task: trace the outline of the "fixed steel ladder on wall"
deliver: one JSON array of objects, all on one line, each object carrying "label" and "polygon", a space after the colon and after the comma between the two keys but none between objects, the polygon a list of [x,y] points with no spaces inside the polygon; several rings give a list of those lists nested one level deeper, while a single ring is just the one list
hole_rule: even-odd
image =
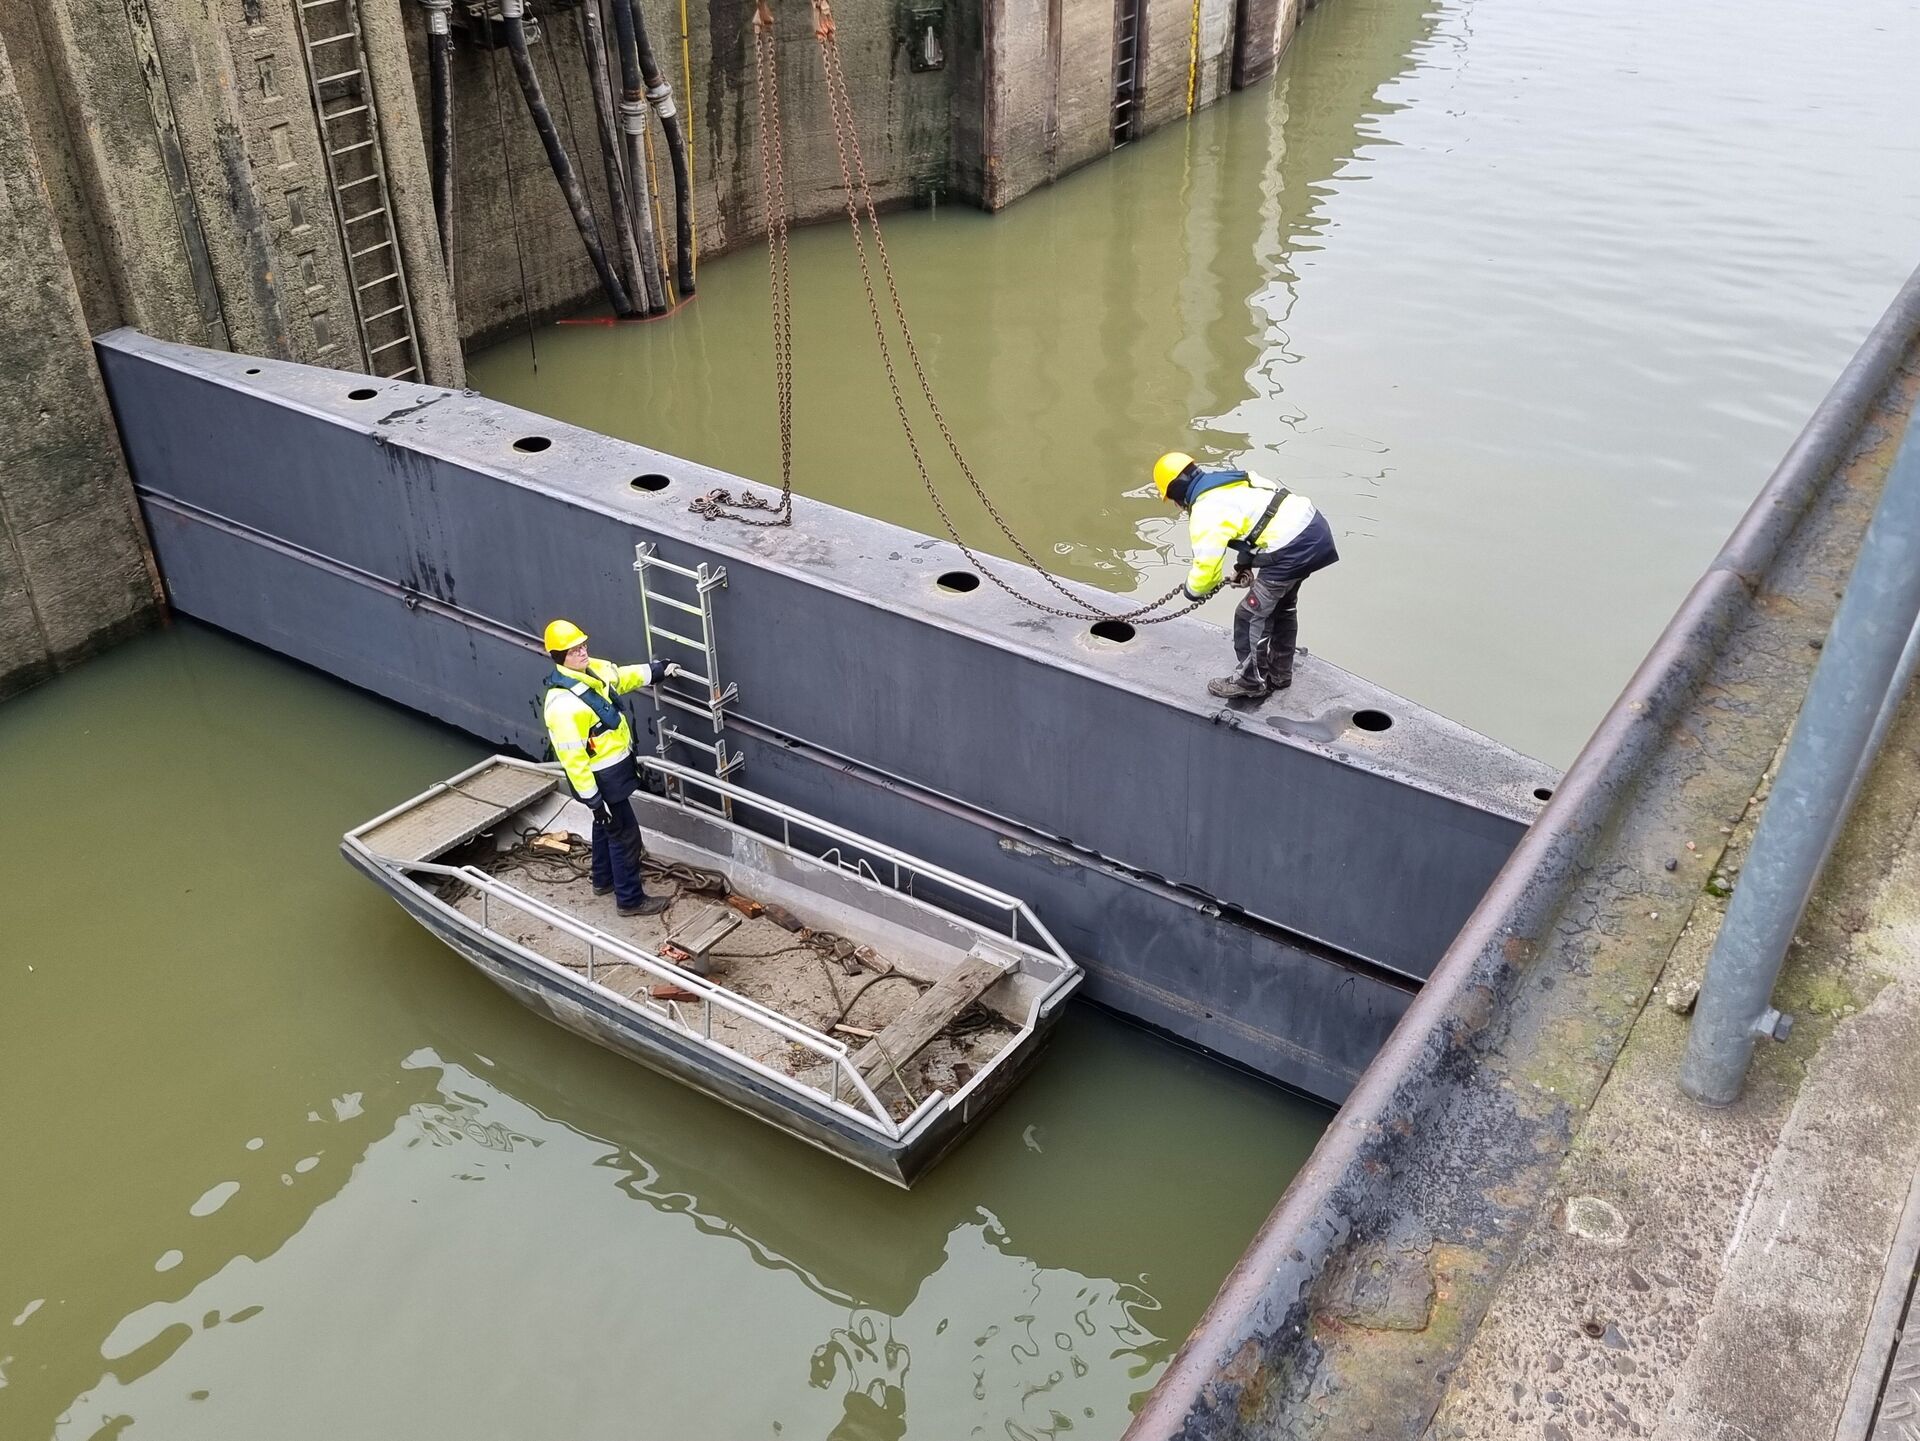
[{"label": "fixed steel ladder on wall", "polygon": [[334,211],[347,265],[347,280],[368,372],[385,378],[423,378],[413,311],[399,248],[356,0],[297,0],[295,5]]},{"label": "fixed steel ladder on wall", "polygon": [[[726,568],[702,562],[691,569],[662,559],[651,542],[636,544],[634,568],[639,580],[648,654],[659,660],[672,659],[681,664],[683,678],[695,688],[690,692],[662,683],[647,687],[655,703],[656,752],[669,761],[671,747],[681,745],[702,753],[711,762],[715,776],[724,780],[744,764],[744,758],[727,750],[724,732],[726,706],[737,698],[737,684],[720,682],[712,610],[712,592],[726,587]],[[656,610],[694,617],[699,624],[698,638],[656,621]],[[707,723],[710,739],[690,734],[676,725],[670,711],[685,712]],[[654,649],[655,638],[698,655],[698,665],[678,661],[676,654],[657,656]],[[691,582],[694,597],[690,600],[664,593],[659,586],[668,579]],[[730,816],[732,801],[723,796],[716,808]]]},{"label": "fixed steel ladder on wall", "polygon": [[1143,6],[1140,0],[1119,0],[1114,41],[1114,62],[1110,119],[1112,144],[1116,149],[1135,138],[1141,83],[1139,72],[1141,23]]}]

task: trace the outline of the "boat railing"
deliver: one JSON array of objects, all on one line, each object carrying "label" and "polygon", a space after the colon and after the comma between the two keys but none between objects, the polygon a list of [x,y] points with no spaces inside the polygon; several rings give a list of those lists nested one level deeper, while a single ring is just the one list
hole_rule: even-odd
[{"label": "boat railing", "polygon": [[[492,926],[494,902],[506,904],[586,945],[585,978],[587,983],[624,1006],[638,1006],[701,1047],[717,1050],[781,1089],[803,1091],[862,1123],[875,1126],[890,1139],[898,1140],[918,1117],[918,1111],[903,1124],[896,1122],[853,1062],[846,1044],[594,927],[488,873],[471,866],[454,867],[431,862],[406,863],[406,871],[456,880],[478,893],[481,904],[480,929],[497,939],[520,947]],[[814,1085],[764,1064],[712,1033],[716,1008],[818,1056],[830,1069],[831,1085]],[[602,984],[595,971],[608,964],[632,967],[694,996],[703,1005],[700,1023],[690,1022],[678,1000],[655,1000],[650,995],[627,996]],[[564,964],[543,956],[544,963],[565,969]],[[843,1100],[843,1087],[860,1105]]]},{"label": "boat railing", "polygon": [[[796,856],[832,867],[884,887],[890,877],[892,889],[916,900],[915,882],[929,881],[952,896],[968,900],[1001,917],[1010,940],[1042,950],[1071,971],[1078,969],[1025,901],[880,842],[708,774],[654,757],[641,757],[638,765],[667,781],[667,799],[707,821],[747,832],[764,841],[770,837],[721,814],[715,807],[688,798],[687,787],[694,787],[730,802],[735,817],[743,810],[759,813],[778,825],[778,844]],[[823,841],[822,849],[813,850],[794,844],[796,830]],[[966,916],[934,901],[938,908],[965,920]]]}]

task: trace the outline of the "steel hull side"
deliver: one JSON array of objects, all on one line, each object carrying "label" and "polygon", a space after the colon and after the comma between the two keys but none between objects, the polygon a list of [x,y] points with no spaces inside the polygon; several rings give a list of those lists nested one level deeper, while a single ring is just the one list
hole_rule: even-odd
[{"label": "steel hull side", "polygon": [[558,974],[527,959],[422,895],[411,885],[349,846],[342,846],[348,861],[375,881],[417,921],[517,1001],[561,1027],[707,1095],[898,1186],[908,1187],[955,1145],[1016,1085],[1047,1045],[1061,1008],[1057,1003],[1036,1019],[1034,1032],[995,1069],[983,1076],[961,1104],[945,1110],[898,1143],[868,1131],[823,1107],[811,1107],[723,1056],[702,1049],[668,1028],[625,1010],[576,977]]}]

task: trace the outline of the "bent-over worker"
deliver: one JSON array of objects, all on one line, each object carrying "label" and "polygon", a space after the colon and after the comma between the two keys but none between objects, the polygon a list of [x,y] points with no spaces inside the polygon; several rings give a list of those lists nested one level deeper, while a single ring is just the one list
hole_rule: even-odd
[{"label": "bent-over worker", "polygon": [[[1248,588],[1246,599],[1235,608],[1233,639],[1238,665],[1231,675],[1208,682],[1208,694],[1220,699],[1261,698],[1292,685],[1298,634],[1297,594],[1305,578],[1339,559],[1327,520],[1308,499],[1247,470],[1200,468],[1190,455],[1176,452],[1163,455],[1153,468],[1157,493],[1188,512],[1193,561],[1184,591],[1189,599],[1201,600],[1227,583]],[[1227,572],[1228,556],[1233,556],[1233,575]]]},{"label": "bent-over worker", "polygon": [[615,697],[680,673],[680,668],[672,662],[622,666],[589,657],[586,634],[568,620],[556,619],[545,628],[544,645],[556,666],[547,679],[542,714],[553,748],[578,799],[592,811],[592,884],[595,894],[614,893],[620,916],[652,916],[668,909],[670,897],[646,895],[643,884],[644,849],[631,798],[639,786],[631,726]]}]

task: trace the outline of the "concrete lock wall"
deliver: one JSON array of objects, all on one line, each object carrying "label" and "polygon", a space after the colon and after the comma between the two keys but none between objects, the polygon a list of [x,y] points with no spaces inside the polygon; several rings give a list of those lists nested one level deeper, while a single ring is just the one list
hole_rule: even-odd
[{"label": "concrete lock wall", "polygon": [[581,620],[609,654],[632,660],[647,650],[632,548],[650,539],[675,563],[726,565],[714,612],[723,680],[740,686],[727,729],[753,787],[1026,896],[1090,969],[1095,999],[1329,1100],[1342,1096],[1552,789],[1552,771],[1311,657],[1281,713],[1240,717],[1203,699],[1207,668],[1225,640],[1206,622],[1179,620],[1112,643],[1077,622],[1041,618],[991,587],[944,589],[936,578],[968,567],[957,547],[799,498],[791,530],[754,531],[689,515],[689,497],[738,478],[464,394],[168,345],[122,331],[101,340],[103,365],[174,606],[487,738],[537,750],[538,629],[555,613]]}]

